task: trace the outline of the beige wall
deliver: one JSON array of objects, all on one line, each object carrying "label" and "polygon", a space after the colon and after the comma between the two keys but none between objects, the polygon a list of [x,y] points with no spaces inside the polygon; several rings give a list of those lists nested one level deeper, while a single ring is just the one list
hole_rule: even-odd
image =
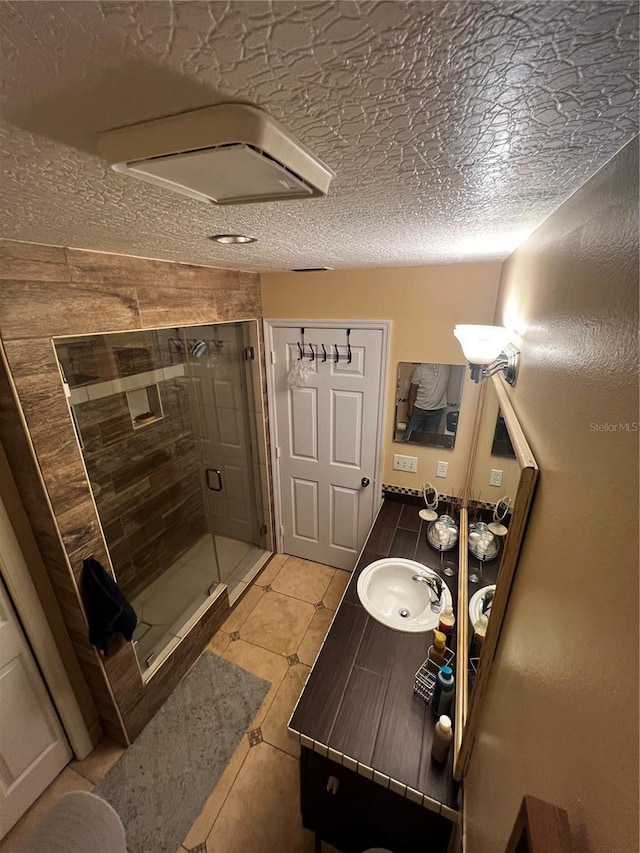
[{"label": "beige wall", "polygon": [[523,794],[528,793],[567,808],[578,850],[599,853],[638,852],[638,432],[597,431],[590,425],[638,422],[637,332],[638,310],[638,148],[636,139],[547,220],[504,266],[496,318],[520,329],[523,361],[512,401],[540,466],[541,473],[465,786],[467,851],[493,853],[503,849]]},{"label": "beige wall", "polygon": [[[414,268],[351,270],[308,273],[273,273],[261,275],[263,316],[272,319],[391,320],[390,356],[383,441],[383,483],[420,489],[424,481],[433,481],[441,492],[452,494],[463,490],[478,392],[478,388],[466,374],[456,446],[453,451],[411,445],[411,449],[392,441],[397,365],[399,361],[431,362],[465,364],[459,345],[451,332],[455,323],[492,323],[500,270],[498,263],[478,263]],[[392,471],[393,453],[418,456],[418,473]],[[436,480],[435,470],[437,460],[450,461],[448,478]]]}]

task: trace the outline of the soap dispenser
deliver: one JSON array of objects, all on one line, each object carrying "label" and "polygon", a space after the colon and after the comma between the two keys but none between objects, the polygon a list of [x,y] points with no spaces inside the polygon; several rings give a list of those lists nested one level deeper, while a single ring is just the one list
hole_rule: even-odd
[{"label": "soap dispenser", "polygon": [[452,720],[447,716],[442,714],[436,724],[434,732],[431,753],[432,760],[438,763],[446,763],[449,748],[453,737],[452,728]]},{"label": "soap dispenser", "polygon": [[481,653],[485,638],[488,625],[488,616],[485,614],[481,614],[474,624],[474,630],[470,650],[470,657],[479,657]]},{"label": "soap dispenser", "polygon": [[446,605],[442,613],[439,618],[438,630],[445,635],[447,643],[450,645],[455,624],[455,617],[452,605]]},{"label": "soap dispenser", "polygon": [[446,637],[444,633],[438,630],[433,630],[433,644],[429,647],[428,654],[428,659],[432,666],[434,672],[445,664],[444,654],[446,649]]},{"label": "soap dispenser", "polygon": [[437,676],[432,699],[432,712],[437,715],[448,714],[452,703],[455,686],[455,680],[452,668],[449,666],[443,666],[439,671]]}]

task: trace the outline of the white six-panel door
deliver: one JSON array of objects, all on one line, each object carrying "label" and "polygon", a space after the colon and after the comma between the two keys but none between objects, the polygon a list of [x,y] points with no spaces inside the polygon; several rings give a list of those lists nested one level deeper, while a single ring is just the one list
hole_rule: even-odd
[{"label": "white six-panel door", "polygon": [[54,779],[72,758],[71,751],[31,651],[22,631],[3,582],[0,579],[0,839]]},{"label": "white six-panel door", "polygon": [[[306,386],[289,388],[286,375],[292,363],[299,358],[300,326],[273,329],[272,342],[275,362],[272,373],[276,408],[275,444],[281,518],[282,548],[286,553],[349,570],[353,568],[379,504],[375,479],[380,415],[383,404],[383,329],[353,329],[350,334],[351,364],[347,360],[345,328],[305,328],[305,363],[309,372]],[[309,360],[310,346],[317,355],[314,361]],[[339,342],[337,363],[334,342]],[[328,359],[323,361],[322,343]]]}]

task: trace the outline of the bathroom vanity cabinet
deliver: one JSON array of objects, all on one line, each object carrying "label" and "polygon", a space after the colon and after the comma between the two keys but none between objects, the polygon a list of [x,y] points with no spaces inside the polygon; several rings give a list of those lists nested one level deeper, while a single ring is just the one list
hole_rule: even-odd
[{"label": "bathroom vanity cabinet", "polygon": [[[464,778],[475,736],[484,692],[487,687],[539,469],[512,407],[502,379],[494,376],[481,393],[467,480],[467,496],[475,481],[488,482],[490,469],[497,464],[506,472],[509,466],[503,456],[496,460],[492,451],[498,405],[514,451],[510,477],[512,502],[507,534],[495,558],[483,564],[480,583],[468,584],[468,568],[479,568],[467,554],[469,521],[486,520],[493,507],[467,499],[460,512],[459,548],[443,555],[458,565],[459,575],[444,579],[451,593],[457,620],[452,648],[461,650],[455,659],[456,685],[453,746],[446,765],[438,766],[429,759],[436,720],[428,706],[413,693],[414,675],[425,659],[432,632],[411,634],[392,631],[370,617],[357,596],[357,580],[364,567],[384,557],[409,558],[437,570],[441,556],[426,540],[426,525],[418,515],[423,499],[388,492],[288,727],[301,743],[301,806],[304,825],[346,853],[355,853],[371,847],[386,847],[396,853],[445,853],[455,824],[460,822],[457,779]],[[480,587],[496,583],[489,624],[472,690],[469,683],[469,599]],[[487,386],[496,399],[484,405]]]},{"label": "bathroom vanity cabinet", "polygon": [[[397,853],[418,853],[426,850],[445,853],[454,823],[459,820],[458,785],[453,779],[452,750],[445,766],[432,763],[430,753],[436,719],[422,698],[413,693],[415,673],[425,660],[433,633],[404,633],[391,630],[370,617],[360,603],[356,587],[359,574],[371,562],[389,556],[410,558],[436,569],[441,557],[428,543],[418,512],[419,506],[387,499],[383,505],[290,722],[290,729],[299,736],[301,747],[301,804],[303,824],[322,839],[349,853],[373,847],[387,847]],[[446,578],[455,606],[457,578]],[[451,551],[445,557],[457,561],[457,551]]]},{"label": "bathroom vanity cabinet", "polygon": [[353,770],[304,746],[300,758],[301,788],[301,807],[304,826],[315,831],[318,837],[336,846],[344,853],[356,853],[383,845],[396,853],[423,853],[427,851],[446,851],[452,828],[452,822],[404,796],[395,793]]}]

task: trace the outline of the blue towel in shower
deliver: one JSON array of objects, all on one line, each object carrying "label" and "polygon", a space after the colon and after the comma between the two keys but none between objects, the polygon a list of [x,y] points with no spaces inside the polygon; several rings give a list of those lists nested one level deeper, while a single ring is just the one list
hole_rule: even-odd
[{"label": "blue towel in shower", "polygon": [[82,594],[89,627],[89,641],[106,654],[110,638],[119,632],[126,640],[131,641],[137,622],[137,615],[115,581],[99,562],[92,558],[83,559],[82,586]]}]

